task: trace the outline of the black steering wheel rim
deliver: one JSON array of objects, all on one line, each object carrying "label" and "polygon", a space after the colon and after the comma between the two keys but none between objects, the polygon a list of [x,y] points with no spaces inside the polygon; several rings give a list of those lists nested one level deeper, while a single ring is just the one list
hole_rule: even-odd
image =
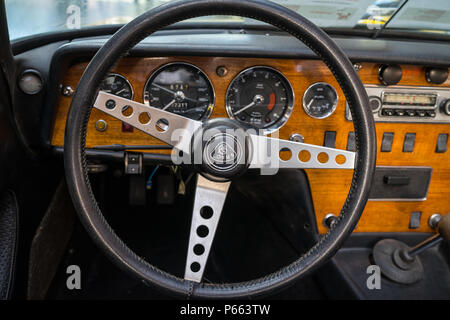
[{"label": "black steering wheel rim", "polygon": [[[187,0],[168,3],[143,14],[123,27],[99,50],[86,69],[79,83],[71,104],[67,119],[65,136],[64,159],[67,184],[76,210],[89,235],[114,263],[124,270],[140,279],[145,283],[164,288],[171,292],[194,297],[209,298],[232,298],[259,295],[280,288],[308,274],[321,265],[336,252],[351,233],[359,220],[368,198],[376,160],[376,137],[373,117],[368,104],[368,97],[361,82],[350,61],[337,45],[319,28],[303,17],[292,11],[275,3],[259,0],[246,1],[236,0]],[[154,32],[171,24],[191,18],[208,15],[233,15],[251,18],[271,24],[291,34],[312,49],[327,65],[333,73],[344,93],[354,120],[357,154],[353,179],[348,196],[337,222],[326,235],[304,255],[290,265],[262,278],[246,282],[230,284],[199,284],[173,276],[146,262],[129,249],[111,228],[100,211],[92,191],[87,173],[85,148],[87,127],[92,107],[99,89],[100,83],[117,61],[140,41]]]}]

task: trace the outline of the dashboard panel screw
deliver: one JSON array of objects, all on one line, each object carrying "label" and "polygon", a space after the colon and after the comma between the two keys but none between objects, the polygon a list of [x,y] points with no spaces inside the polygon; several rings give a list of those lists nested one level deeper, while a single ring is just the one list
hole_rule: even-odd
[{"label": "dashboard panel screw", "polygon": [[295,133],[291,135],[289,139],[290,141],[304,143],[304,138],[301,134]]},{"label": "dashboard panel screw", "polygon": [[221,66],[217,68],[216,72],[218,76],[223,77],[227,75],[228,73],[228,69],[226,67],[222,66]]},{"label": "dashboard panel screw", "polygon": [[61,92],[63,96],[67,97],[71,97],[73,95],[74,91],[72,87],[70,86],[63,86]]}]

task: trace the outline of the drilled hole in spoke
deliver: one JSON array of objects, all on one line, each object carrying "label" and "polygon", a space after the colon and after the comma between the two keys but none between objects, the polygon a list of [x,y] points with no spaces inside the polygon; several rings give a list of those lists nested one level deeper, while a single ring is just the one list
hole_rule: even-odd
[{"label": "drilled hole in spoke", "polygon": [[151,118],[150,114],[147,112],[142,112],[142,114],[141,112],[138,119],[139,121],[142,125],[146,125],[150,122]]},{"label": "drilled hole in spoke", "polygon": [[202,225],[197,228],[197,235],[202,238],[204,238],[208,236],[209,232],[209,230],[207,226],[203,225]]},{"label": "drilled hole in spoke", "polygon": [[128,105],[127,105],[122,108],[122,115],[125,117],[130,117],[132,116],[134,111],[132,107]]},{"label": "drilled hole in spoke", "polygon": [[309,151],[305,150],[303,150],[300,152],[298,157],[301,162],[307,162],[311,159],[311,155]]},{"label": "drilled hole in spoke", "polygon": [[335,159],[335,160],[338,165],[342,165],[345,164],[346,160],[346,157],[343,155],[337,155]]},{"label": "drilled hole in spoke", "polygon": [[167,119],[162,118],[157,121],[155,126],[158,131],[162,133],[165,132],[167,132],[169,128],[169,123]]},{"label": "drilled hole in spoke", "polygon": [[115,109],[116,105],[116,102],[114,100],[110,99],[106,101],[105,105],[107,109],[111,110]]},{"label": "drilled hole in spoke", "polygon": [[292,151],[288,148],[282,148],[279,153],[279,156],[281,160],[286,161],[290,160],[292,157]]},{"label": "drilled hole in spoke", "polygon": [[195,273],[199,272],[201,268],[201,265],[197,262],[195,262],[191,264],[190,267],[191,271]]},{"label": "drilled hole in spoke", "polygon": [[199,244],[198,244],[194,246],[193,250],[195,254],[199,256],[203,255],[203,254],[205,251],[205,249],[203,245]]},{"label": "drilled hole in spoke", "polygon": [[201,217],[206,220],[210,219],[213,215],[213,210],[212,208],[208,206],[205,206],[201,208],[200,213]]},{"label": "drilled hole in spoke", "polygon": [[327,153],[323,152],[322,152],[317,156],[317,160],[321,163],[324,164],[328,162],[329,161],[329,157]]}]

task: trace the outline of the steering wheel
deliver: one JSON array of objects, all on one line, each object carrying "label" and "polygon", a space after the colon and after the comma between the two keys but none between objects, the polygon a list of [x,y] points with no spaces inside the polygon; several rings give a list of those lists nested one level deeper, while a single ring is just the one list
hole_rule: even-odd
[{"label": "steering wheel", "polygon": [[[366,204],[376,163],[376,137],[372,113],[368,107],[368,96],[350,61],[332,39],[319,28],[299,14],[272,2],[259,0],[244,1],[238,0],[185,0],[162,5],[141,15],[123,27],[107,41],[91,61],[79,82],[68,113],[65,136],[64,158],[66,178],[75,209],[88,233],[99,247],[119,267],[142,280],[146,284],[161,287],[173,293],[200,298],[231,298],[261,295],[293,283],[316,269],[334,255],[354,229]],[[267,137],[248,130],[232,119],[209,120],[203,123],[100,91],[100,84],[114,64],[133,47],[147,36],[164,27],[183,20],[207,15],[233,15],[251,18],[268,23],[291,34],[312,49],[326,64],[333,73],[344,93],[351,112],[355,130],[356,152],[352,152]],[[192,162],[198,173],[184,278],[180,278],[163,271],[136,255],[116,234],[105,219],[93,194],[87,172],[85,147],[87,127],[92,106],[174,147],[173,161],[178,164],[182,162]],[[248,282],[212,284],[202,282],[203,274],[230,183],[236,177],[243,174],[249,169],[261,169],[261,173],[275,173],[278,168],[315,168],[354,169],[353,180],[345,203],[335,224],[314,246],[296,261],[272,274]],[[310,160],[304,163],[295,156],[305,149],[311,154]],[[280,159],[279,151],[287,149],[292,152],[292,157],[287,161]],[[324,164],[317,160],[319,153],[326,153],[330,160]],[[122,115],[122,109],[125,105],[134,109],[131,116]],[[345,163],[338,164],[335,160],[339,156],[345,156]]]}]

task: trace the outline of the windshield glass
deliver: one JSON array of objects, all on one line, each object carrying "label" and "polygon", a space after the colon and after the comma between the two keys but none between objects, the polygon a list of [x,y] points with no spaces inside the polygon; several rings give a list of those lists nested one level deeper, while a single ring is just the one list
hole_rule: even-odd
[{"label": "windshield glass", "polygon": [[[303,15],[321,27],[346,28],[362,28],[377,31],[389,21],[386,29],[398,28],[421,32],[438,32],[449,35],[450,25],[450,0],[322,0],[278,0],[277,2]],[[43,33],[76,29],[95,26],[120,24],[124,24],[148,10],[172,0],[41,0],[37,1],[25,0],[5,0],[9,29],[11,40]],[[191,20],[197,22],[238,22],[246,24],[253,24],[258,22],[238,17],[224,16],[213,16]]]}]

